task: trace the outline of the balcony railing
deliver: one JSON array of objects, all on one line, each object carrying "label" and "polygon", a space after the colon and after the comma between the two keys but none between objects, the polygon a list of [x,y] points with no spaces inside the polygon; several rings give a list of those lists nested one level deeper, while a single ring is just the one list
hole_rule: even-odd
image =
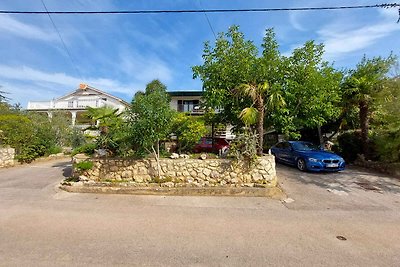
[{"label": "balcony railing", "polygon": [[105,101],[101,99],[84,99],[84,100],[62,101],[29,101],[27,109],[30,110],[39,110],[60,109],[84,109],[87,107],[102,107],[106,105]]},{"label": "balcony railing", "polygon": [[189,104],[178,104],[177,111],[180,112],[188,112],[192,114],[204,114],[205,110],[200,107],[199,105]]}]

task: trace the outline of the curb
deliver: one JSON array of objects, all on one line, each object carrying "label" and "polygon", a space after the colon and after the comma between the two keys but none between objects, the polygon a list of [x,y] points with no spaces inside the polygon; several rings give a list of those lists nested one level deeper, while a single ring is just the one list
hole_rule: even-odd
[{"label": "curb", "polygon": [[128,187],[106,186],[78,186],[60,185],[59,188],[65,191],[73,193],[121,194],[140,195],[188,196],[222,196],[245,197],[265,197],[282,200],[285,195],[279,187],[267,188],[225,187],[213,188],[200,188],[178,187],[171,188],[163,187]]}]

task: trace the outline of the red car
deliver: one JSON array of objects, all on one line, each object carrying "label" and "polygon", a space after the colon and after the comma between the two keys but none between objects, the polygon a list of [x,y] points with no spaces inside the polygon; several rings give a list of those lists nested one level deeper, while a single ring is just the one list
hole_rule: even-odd
[{"label": "red car", "polygon": [[229,143],[225,140],[227,139],[219,138],[214,138],[214,148],[212,145],[212,138],[210,137],[202,137],[199,141],[195,146],[193,150],[195,153],[206,152],[225,154],[228,151],[229,147]]}]

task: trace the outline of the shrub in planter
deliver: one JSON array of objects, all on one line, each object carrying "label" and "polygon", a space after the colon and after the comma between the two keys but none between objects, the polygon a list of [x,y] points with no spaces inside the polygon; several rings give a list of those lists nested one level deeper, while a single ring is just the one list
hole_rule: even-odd
[{"label": "shrub in planter", "polygon": [[80,153],[83,153],[90,156],[91,155],[92,155],[97,147],[97,144],[95,143],[88,143],[74,149],[71,154],[73,156]]},{"label": "shrub in planter", "polygon": [[77,163],[74,167],[80,171],[85,171],[91,169],[93,166],[93,162],[89,161],[84,161]]}]

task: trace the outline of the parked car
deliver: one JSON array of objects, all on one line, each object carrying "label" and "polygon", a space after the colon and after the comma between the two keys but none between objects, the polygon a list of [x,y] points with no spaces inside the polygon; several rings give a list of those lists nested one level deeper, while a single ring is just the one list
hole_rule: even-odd
[{"label": "parked car", "polygon": [[199,153],[203,152],[212,153],[226,154],[229,148],[229,144],[227,140],[223,138],[214,138],[214,148],[212,145],[212,138],[210,137],[202,137],[199,141],[195,146],[193,150],[195,153]]},{"label": "parked car", "polygon": [[299,170],[304,171],[308,170],[311,171],[340,171],[345,169],[345,162],[343,158],[334,153],[330,151],[326,151],[315,145],[309,142],[299,141],[283,141],[285,142],[280,142],[275,145],[271,147],[271,152],[275,157],[277,162],[280,162],[296,166]]}]

